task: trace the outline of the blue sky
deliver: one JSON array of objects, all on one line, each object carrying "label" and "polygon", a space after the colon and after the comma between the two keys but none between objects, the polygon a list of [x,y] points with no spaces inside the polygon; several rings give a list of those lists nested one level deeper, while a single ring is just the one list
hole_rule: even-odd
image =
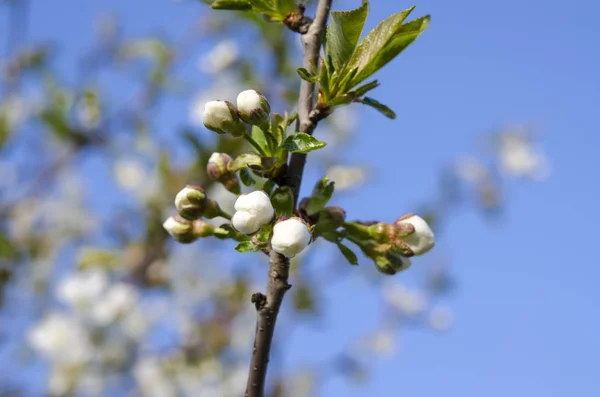
[{"label": "blue sky", "polygon": [[[398,120],[391,121],[368,109],[362,109],[358,137],[344,158],[370,165],[378,176],[357,194],[340,201],[354,218],[392,219],[411,210],[435,190],[437,171],[457,155],[470,153],[479,134],[509,122],[530,122],[541,132],[543,146],[552,163],[552,177],[543,183],[510,182],[507,187],[509,206],[501,221],[491,224],[475,213],[465,211],[450,219],[438,248],[451,257],[459,287],[450,303],[456,314],[455,326],[446,334],[407,330],[399,335],[400,355],[374,362],[374,376],[368,386],[357,388],[337,380],[327,383],[323,396],[465,396],[590,396],[599,394],[598,362],[600,355],[600,287],[600,260],[596,257],[597,229],[600,224],[598,176],[600,143],[598,114],[600,102],[600,31],[597,26],[600,3],[590,0],[567,2],[540,0],[495,2],[475,0],[419,0],[415,15],[432,14],[431,27],[407,52],[377,75],[382,84],[373,96],[397,110]],[[59,42],[66,69],[70,56],[84,49],[93,34],[92,22],[100,11],[112,11],[123,23],[127,35],[167,32],[177,36],[202,7],[197,2],[64,0],[60,1],[33,1],[29,39],[45,38]],[[349,296],[344,305],[338,302],[326,324],[336,330],[323,337],[308,324],[293,336],[299,359],[327,350],[334,340],[349,340],[374,326],[376,315],[367,313],[357,322],[357,304],[376,305],[375,298],[349,281],[329,291],[332,296]],[[373,0],[368,23],[369,28],[391,13],[409,7],[413,2]],[[176,126],[187,117],[187,108],[165,114],[165,119]],[[360,0],[335,2],[337,8],[354,8]],[[186,73],[193,74],[194,64],[186,66]]]}]

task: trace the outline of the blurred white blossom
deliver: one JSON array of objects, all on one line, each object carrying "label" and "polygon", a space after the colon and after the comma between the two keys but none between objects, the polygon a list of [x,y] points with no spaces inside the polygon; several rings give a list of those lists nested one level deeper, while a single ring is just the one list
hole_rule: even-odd
[{"label": "blurred white blossom", "polygon": [[488,169],[482,162],[477,159],[473,157],[463,157],[458,159],[455,165],[455,172],[457,177],[463,180],[472,184],[479,184],[488,179],[490,175]]},{"label": "blurred white blossom", "polygon": [[70,274],[59,283],[57,294],[59,299],[63,302],[75,308],[83,308],[88,306],[96,301],[104,291],[108,284],[108,279],[104,271],[97,269],[93,269],[82,272],[75,272]]},{"label": "blurred white blossom", "polygon": [[396,339],[396,335],[392,331],[388,329],[381,329],[367,338],[365,345],[367,349],[378,355],[391,355],[395,353],[397,349]]},{"label": "blurred white blossom", "polygon": [[454,315],[450,309],[444,306],[435,306],[430,312],[428,318],[429,325],[433,328],[439,331],[444,331],[448,329],[453,325],[454,319]]},{"label": "blurred white blossom", "polygon": [[328,169],[326,175],[330,180],[335,182],[336,191],[348,190],[349,189],[354,188],[362,184],[366,177],[366,173],[364,169],[360,167],[352,166],[334,165]]},{"label": "blurred white blossom", "polygon": [[501,133],[499,151],[500,163],[502,171],[509,175],[520,177],[526,177],[537,180],[544,180],[549,174],[549,165],[546,156],[532,147],[532,143],[528,140],[524,134],[513,132]]},{"label": "blurred white blossom", "polygon": [[384,298],[387,303],[401,313],[408,316],[413,316],[422,313],[425,309],[427,304],[427,300],[423,292],[419,290],[409,288],[404,285],[399,283],[388,282],[382,286],[382,293]]},{"label": "blurred white blossom", "polygon": [[28,337],[29,342],[33,348],[46,358],[56,362],[72,365],[81,364],[88,360],[92,353],[92,348],[86,332],[79,322],[74,318],[67,315],[56,312],[51,312],[30,330]]},{"label": "blurred white blossom", "polygon": [[103,297],[100,298],[92,308],[91,315],[95,322],[101,325],[107,325],[113,322],[119,317],[128,312],[134,307],[138,299],[138,294],[136,290],[132,285],[120,282],[111,286],[106,292]]},{"label": "blurred white blossom", "polygon": [[158,359],[153,357],[146,356],[142,356],[140,360],[135,365],[133,371],[134,378],[144,397],[177,397],[178,395],[177,391],[173,383]]},{"label": "blurred white blossom", "polygon": [[223,40],[210,50],[210,51],[200,58],[198,66],[202,72],[213,74],[218,73],[229,67],[239,59],[239,47],[233,40]]}]

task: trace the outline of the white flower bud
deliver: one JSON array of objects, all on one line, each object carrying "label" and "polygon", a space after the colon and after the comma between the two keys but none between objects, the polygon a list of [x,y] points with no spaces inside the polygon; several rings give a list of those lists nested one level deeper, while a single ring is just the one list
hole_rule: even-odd
[{"label": "white flower bud", "polygon": [[205,127],[220,134],[224,134],[229,133],[234,136],[241,136],[246,132],[246,127],[240,120],[236,108],[230,102],[224,101],[210,101],[205,104],[203,120]]},{"label": "white flower bud", "polygon": [[174,202],[178,212],[183,218],[190,220],[194,220],[203,216],[207,206],[207,201],[205,192],[201,187],[192,185],[186,185],[176,196]]},{"label": "white flower bud", "polygon": [[193,242],[199,238],[194,232],[193,223],[179,216],[172,216],[167,219],[163,224],[163,228],[178,242],[187,244]]},{"label": "white flower bud", "polygon": [[270,122],[269,118],[270,110],[270,105],[266,98],[256,90],[247,90],[240,93],[237,97],[237,105],[240,117],[245,122],[252,125],[256,125],[264,129],[268,128]]},{"label": "white flower bud", "polygon": [[298,218],[292,218],[276,223],[273,229],[273,235],[271,241],[272,250],[289,258],[293,257],[301,252],[306,248],[310,241],[311,236],[307,226],[303,221]]},{"label": "white flower bud", "polygon": [[275,213],[269,197],[264,191],[255,191],[245,195],[240,195],[236,201],[234,207],[236,211],[232,218],[232,225],[240,232],[246,234],[251,234],[256,232],[264,225],[270,222],[273,218]]},{"label": "white flower bud", "polygon": [[415,231],[409,235],[400,239],[410,246],[411,249],[415,255],[423,255],[434,247],[435,243],[434,239],[434,235],[430,227],[424,219],[416,215],[412,215],[405,217],[407,218],[402,217],[396,221],[396,225],[409,224],[414,227]]}]

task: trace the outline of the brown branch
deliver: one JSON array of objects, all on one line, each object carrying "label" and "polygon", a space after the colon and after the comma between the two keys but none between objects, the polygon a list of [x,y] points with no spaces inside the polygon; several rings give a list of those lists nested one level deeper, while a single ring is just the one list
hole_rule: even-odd
[{"label": "brown branch", "polygon": [[259,293],[252,294],[252,302],[256,306],[258,318],[257,317],[256,332],[245,397],[263,397],[266,376],[269,360],[271,346],[275,329],[276,321],[284,296],[287,290],[291,288],[287,281],[289,274],[289,260],[283,256],[272,251],[270,255],[270,263],[267,284],[267,288],[266,295]]},{"label": "brown branch", "polygon": [[[323,42],[327,21],[331,6],[333,0],[319,0],[315,17],[307,32],[302,35],[302,40],[304,53],[303,62],[303,67],[308,70],[313,70],[319,63],[320,50]],[[298,131],[312,135],[313,132],[319,120],[325,116],[321,109],[317,108],[313,108],[314,100],[315,84],[302,79],[300,90],[298,106],[298,121],[297,125]],[[303,174],[306,161],[306,154],[298,153],[293,153],[290,160],[289,167],[286,177],[286,185],[290,186],[294,194],[294,202],[297,203]]]},{"label": "brown branch", "polygon": [[[272,341],[277,318],[285,293],[292,286],[288,284],[289,270],[289,259],[281,255],[271,251],[266,294],[256,293],[252,295],[252,301],[255,305],[258,317],[256,327],[254,344],[245,397],[264,397],[265,383]],[[328,17],[333,0],[319,0],[317,7],[315,18],[307,29],[302,29],[302,39],[304,51],[304,67],[311,71],[318,64],[321,46],[322,46]],[[299,117],[298,122],[299,131],[311,134],[324,113],[318,108],[313,109],[315,84],[303,80],[300,87],[298,110]],[[306,155],[293,154],[284,180],[286,185],[291,186],[297,204],[302,176],[306,159]],[[310,21],[307,17],[303,21]]]}]

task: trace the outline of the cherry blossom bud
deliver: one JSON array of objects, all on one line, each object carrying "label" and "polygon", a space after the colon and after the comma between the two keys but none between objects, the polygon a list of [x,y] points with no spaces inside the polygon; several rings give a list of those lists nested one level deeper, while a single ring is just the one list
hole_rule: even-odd
[{"label": "cherry blossom bud", "polygon": [[236,211],[232,219],[232,223],[236,230],[245,234],[252,234],[258,231],[264,225],[269,223],[273,219],[275,212],[268,195],[263,191],[255,191],[245,195],[240,195],[236,201],[234,207]]},{"label": "cherry blossom bud", "polygon": [[184,218],[190,220],[195,220],[203,216],[208,204],[205,192],[201,187],[190,185],[188,185],[178,193],[175,198],[175,205],[179,214]]},{"label": "cherry blossom bud", "polygon": [[163,228],[178,242],[186,244],[194,242],[198,237],[194,231],[193,225],[191,221],[187,220],[180,216],[176,215],[168,218],[163,224]]},{"label": "cherry blossom bud", "polygon": [[230,134],[237,137],[241,136],[246,132],[246,127],[240,120],[236,109],[234,105],[227,101],[209,101],[205,105],[203,120],[205,127],[219,134]]},{"label": "cherry blossom bud", "polygon": [[227,167],[232,160],[230,156],[224,153],[219,153],[215,152],[210,156],[207,166],[207,175],[213,180],[218,181],[229,191],[237,195],[240,195],[240,186],[239,181],[235,173],[229,171]]},{"label": "cherry blossom bud", "polygon": [[273,235],[271,241],[271,246],[274,251],[288,258],[293,257],[303,251],[310,242],[311,236],[307,225],[299,218],[295,217],[276,223],[273,229]]},{"label": "cherry blossom bud", "polygon": [[405,236],[398,238],[409,246],[414,255],[423,255],[434,247],[435,242],[434,239],[434,235],[430,227],[424,219],[416,215],[409,214],[401,217],[396,221],[395,225],[400,229],[404,228],[408,225],[412,225],[415,231]]},{"label": "cherry blossom bud", "polygon": [[264,130],[268,129],[270,122],[269,116],[270,112],[270,105],[266,98],[256,90],[247,90],[240,93],[237,98],[237,105],[240,117],[246,123],[259,126]]}]

